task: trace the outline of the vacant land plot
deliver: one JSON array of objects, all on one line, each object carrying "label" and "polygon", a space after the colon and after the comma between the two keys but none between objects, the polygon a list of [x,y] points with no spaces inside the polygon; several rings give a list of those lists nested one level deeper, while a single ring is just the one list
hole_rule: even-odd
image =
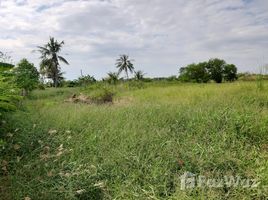
[{"label": "vacant land plot", "polygon": [[[226,84],[172,84],[162,83],[133,86],[129,85],[118,85],[111,88],[115,95],[113,104],[89,104],[65,102],[74,93],[91,93],[92,88],[82,90],[77,88],[49,89],[42,91],[35,91],[31,97],[23,102],[21,110],[11,114],[4,128],[8,133],[6,139],[10,145],[2,150],[2,175],[0,181],[2,195],[14,199],[23,199],[28,197],[32,199],[163,199],[266,199],[268,195],[267,189],[268,183],[268,89],[266,82],[263,90],[258,90],[255,83],[236,83]],[[225,184],[220,187],[210,187],[205,182],[202,187],[182,188],[180,176],[186,172],[193,175],[220,179],[226,176],[239,176],[244,179],[257,179],[260,183],[257,187],[229,186]]]}]

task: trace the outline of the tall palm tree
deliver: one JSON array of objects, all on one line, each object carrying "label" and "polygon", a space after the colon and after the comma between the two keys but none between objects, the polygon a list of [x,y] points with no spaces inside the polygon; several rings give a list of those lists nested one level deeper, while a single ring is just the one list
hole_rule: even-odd
[{"label": "tall palm tree", "polygon": [[40,59],[41,59],[40,70],[41,71],[46,74],[47,78],[51,78],[53,82],[53,86],[56,87],[58,86],[61,79],[62,79],[62,75],[59,62],[63,62],[63,63],[68,65],[69,64],[67,60],[63,57],[59,55],[60,52],[64,44],[64,41],[60,42],[59,42],[52,37],[50,37],[49,42],[43,46],[37,46],[38,50],[41,54]]},{"label": "tall palm tree", "polygon": [[130,60],[128,55],[122,55],[119,57],[120,58],[116,60],[116,66],[118,69],[118,73],[119,75],[122,71],[126,71],[125,72],[128,80],[128,74],[129,72],[132,73],[134,72],[134,67],[132,63],[133,60]]},{"label": "tall palm tree", "polygon": [[135,79],[138,80],[142,80],[144,77],[145,73],[142,71],[141,70],[133,72],[135,73]]}]

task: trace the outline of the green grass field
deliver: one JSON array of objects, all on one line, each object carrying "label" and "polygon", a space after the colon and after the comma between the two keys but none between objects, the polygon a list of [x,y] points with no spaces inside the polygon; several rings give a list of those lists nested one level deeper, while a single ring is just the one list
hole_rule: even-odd
[{"label": "green grass field", "polygon": [[[72,93],[87,92],[91,93],[90,89],[71,88],[49,89],[42,91],[34,91],[30,98],[24,101],[20,110],[9,115],[4,128],[10,132],[5,135],[8,145],[2,150],[2,175],[0,180],[2,199],[23,199],[28,196],[31,200],[40,199],[48,200],[67,199],[133,199],[137,200],[150,199],[268,199],[268,193],[268,152],[268,82],[265,82],[263,91],[258,89],[255,82],[238,82],[234,83],[214,84],[147,83],[142,87],[119,85],[111,88],[116,92],[114,104],[98,105],[77,104],[64,102]],[[233,175],[260,180],[260,185],[254,188],[230,187],[211,188],[207,187],[196,187],[192,189],[181,190],[180,176],[186,172],[216,178],[220,178],[226,175]]]}]

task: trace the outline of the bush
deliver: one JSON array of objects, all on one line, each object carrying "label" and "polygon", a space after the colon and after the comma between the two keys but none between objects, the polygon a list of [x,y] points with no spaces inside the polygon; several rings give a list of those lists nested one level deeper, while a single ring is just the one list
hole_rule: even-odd
[{"label": "bush", "polygon": [[92,102],[95,103],[100,104],[107,103],[111,103],[113,102],[113,98],[114,94],[111,90],[105,87],[97,89],[92,92],[91,93],[89,96]]},{"label": "bush", "polygon": [[99,104],[113,102],[113,98],[115,94],[115,90],[116,90],[115,86],[104,83],[98,82],[100,83],[92,84],[94,85],[89,85],[86,87],[80,90],[83,95],[87,96],[90,102]]},{"label": "bush", "polygon": [[0,72],[6,71],[11,69],[15,66],[14,65],[7,63],[0,62]]},{"label": "bush", "polygon": [[[20,98],[18,95],[18,91],[14,85],[12,81],[12,77],[10,73],[6,73],[1,67],[2,71],[0,71],[0,121],[0,137],[2,137],[2,134],[5,133],[4,131],[1,123],[4,118],[6,113],[9,112],[13,111],[17,109],[17,104]],[[1,138],[0,139],[0,148],[2,148],[5,146],[6,142]]]},{"label": "bush", "polygon": [[12,77],[8,76],[7,75],[6,77],[4,72],[0,72],[0,118],[2,118],[4,112],[12,111],[16,109],[16,105],[19,99],[18,92],[16,88],[12,82]]},{"label": "bush", "polygon": [[92,84],[96,82],[96,78],[95,80],[94,76],[86,75],[87,76],[82,76],[78,78],[77,82],[79,86],[86,86],[90,84]]}]

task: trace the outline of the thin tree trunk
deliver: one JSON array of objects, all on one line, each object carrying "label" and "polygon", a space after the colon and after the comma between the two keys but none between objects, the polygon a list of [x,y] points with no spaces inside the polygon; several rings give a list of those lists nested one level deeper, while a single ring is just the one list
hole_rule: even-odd
[{"label": "thin tree trunk", "polygon": [[55,75],[53,78],[53,87],[57,88],[57,79]]},{"label": "thin tree trunk", "polygon": [[127,81],[129,79],[127,70],[126,69]]}]

